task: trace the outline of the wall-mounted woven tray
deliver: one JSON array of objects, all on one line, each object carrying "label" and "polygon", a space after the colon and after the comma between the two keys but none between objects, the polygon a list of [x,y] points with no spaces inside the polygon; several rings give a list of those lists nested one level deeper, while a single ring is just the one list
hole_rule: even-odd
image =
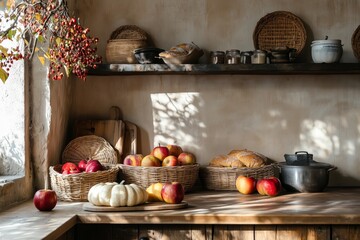
[{"label": "wall-mounted woven tray", "polygon": [[255,48],[258,49],[269,51],[278,47],[287,47],[296,49],[296,55],[299,55],[303,49],[305,45],[307,37],[306,30],[303,23],[301,19],[295,15],[289,12],[285,11],[276,11],[266,15],[259,20],[257,24],[253,33],[253,40]]},{"label": "wall-mounted woven tray", "polygon": [[355,56],[358,60],[360,63],[360,24],[355,31],[352,36],[352,41],[351,39],[352,44],[352,48]]},{"label": "wall-mounted woven tray", "polygon": [[69,142],[65,148],[62,155],[62,163],[68,162],[72,162],[78,164],[79,161],[83,159],[87,160],[92,159],[97,160],[103,164],[117,164],[117,154],[115,150],[110,143],[103,138],[95,135],[87,135],[85,136],[77,137]]},{"label": "wall-mounted woven tray", "polygon": [[135,25],[124,25],[117,28],[117,29],[113,31],[110,37],[110,39],[140,39],[147,40],[149,37],[147,33],[142,29],[139,27]]}]

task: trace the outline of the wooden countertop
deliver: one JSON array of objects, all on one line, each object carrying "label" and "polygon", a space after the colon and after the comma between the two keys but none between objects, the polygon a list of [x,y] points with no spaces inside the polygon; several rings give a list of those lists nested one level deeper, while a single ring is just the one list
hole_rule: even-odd
[{"label": "wooden countertop", "polygon": [[39,212],[30,201],[9,209],[0,213],[0,239],[53,239],[60,236],[79,222],[84,223],[141,224],[247,224],[255,225],[262,224],[272,224],[276,225],[287,224],[360,224],[360,188],[328,188],[324,193],[285,193],[276,197],[261,196],[257,194],[249,195],[243,195],[235,191],[200,192],[186,194],[185,199],[189,204],[188,208],[173,210],[126,212],[89,212],[82,209],[84,203],[78,202],[73,203],[59,202],[52,212]]}]

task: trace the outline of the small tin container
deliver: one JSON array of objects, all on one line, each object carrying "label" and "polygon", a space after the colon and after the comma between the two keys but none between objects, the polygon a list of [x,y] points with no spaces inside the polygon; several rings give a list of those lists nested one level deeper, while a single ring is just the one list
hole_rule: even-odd
[{"label": "small tin container", "polygon": [[254,64],[263,64],[267,63],[267,52],[262,50],[256,50],[253,53],[252,57],[251,55],[251,63]]},{"label": "small tin container", "polygon": [[240,64],[240,50],[234,49],[230,49],[232,50],[227,50],[226,52],[225,61],[226,59],[225,63],[228,64]]},{"label": "small tin container", "polygon": [[225,56],[225,52],[221,51],[212,51],[210,54],[210,63],[213,64],[224,64]]},{"label": "small tin container", "polygon": [[240,59],[240,63],[243,64],[251,64],[251,57],[253,53],[252,51],[243,51],[245,52],[241,52]]}]

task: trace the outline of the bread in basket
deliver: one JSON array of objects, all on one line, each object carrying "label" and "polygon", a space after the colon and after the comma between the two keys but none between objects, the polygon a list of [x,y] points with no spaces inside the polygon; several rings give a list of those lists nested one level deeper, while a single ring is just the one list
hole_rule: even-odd
[{"label": "bread in basket", "polygon": [[226,155],[222,155],[214,157],[210,162],[209,166],[201,168],[200,172],[200,176],[203,183],[206,189],[213,190],[236,190],[236,179],[238,175],[251,176],[255,178],[255,179],[259,179],[277,175],[276,174],[274,165],[270,163],[268,159],[263,155],[256,152],[245,149],[241,150],[233,150]]}]

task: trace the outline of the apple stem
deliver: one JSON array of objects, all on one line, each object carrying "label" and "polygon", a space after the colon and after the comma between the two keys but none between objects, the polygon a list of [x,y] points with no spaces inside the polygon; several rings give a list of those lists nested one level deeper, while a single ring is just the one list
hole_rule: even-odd
[{"label": "apple stem", "polygon": [[45,169],[44,173],[45,183],[44,181],[45,187],[44,185],[45,189],[48,189],[49,185],[48,181],[49,177],[48,166],[49,164],[47,160],[45,164],[44,163]]}]

